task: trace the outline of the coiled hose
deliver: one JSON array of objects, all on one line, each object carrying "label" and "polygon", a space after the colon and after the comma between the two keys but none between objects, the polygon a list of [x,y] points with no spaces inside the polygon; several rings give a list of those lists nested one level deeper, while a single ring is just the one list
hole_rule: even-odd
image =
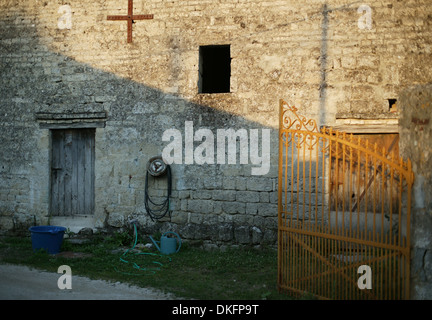
[{"label": "coiled hose", "polygon": [[125,251],[119,259],[123,263],[130,264],[135,269],[141,272],[137,273],[133,273],[121,271],[114,267],[115,271],[123,274],[130,275],[139,275],[154,274],[164,266],[161,262],[154,260],[150,263],[156,266],[151,267],[144,267],[139,265],[135,262],[130,262],[127,258],[132,255],[137,256],[142,255],[162,257],[168,259],[171,263],[171,258],[163,255],[149,252],[141,252],[137,253],[133,251],[137,243],[138,235],[137,228],[134,223],[134,230],[135,238],[133,246],[129,249]]},{"label": "coiled hose", "polygon": [[[168,214],[171,216],[170,200],[172,187],[172,182],[171,169],[169,165],[167,165],[167,195],[165,200],[161,203],[157,203],[151,200],[148,191],[148,181],[149,171],[146,172],[145,187],[145,197],[144,201],[146,210],[152,221],[160,219],[164,217]],[[154,205],[151,209],[150,204]]]}]

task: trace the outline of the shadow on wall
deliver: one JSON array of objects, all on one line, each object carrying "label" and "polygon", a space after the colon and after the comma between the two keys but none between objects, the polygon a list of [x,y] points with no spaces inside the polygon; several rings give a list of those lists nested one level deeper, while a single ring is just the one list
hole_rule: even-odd
[{"label": "shadow on wall", "polygon": [[[277,227],[277,130],[272,130],[268,141],[262,138],[266,129],[261,124],[249,121],[240,116],[216,110],[208,106],[200,105],[77,62],[70,58],[50,51],[38,39],[35,29],[11,23],[15,18],[7,17],[3,22],[8,28],[0,28],[0,35],[3,45],[0,49],[0,64],[2,72],[0,91],[1,126],[0,185],[0,227],[6,229],[24,225],[46,223],[52,197],[52,140],[50,130],[54,128],[74,128],[87,126],[95,113],[106,113],[106,117],[99,119],[95,134],[94,188],[95,192],[95,224],[101,227],[112,217],[118,217],[113,225],[120,227],[127,226],[127,216],[136,216],[143,229],[152,232],[157,228],[173,229],[185,238],[247,243],[275,242]],[[167,129],[174,129],[182,134],[182,162],[172,165],[173,185],[171,218],[166,218],[161,225],[153,223],[146,215],[144,204],[145,172],[148,159],[161,153],[170,142],[161,140]],[[219,129],[233,129],[246,134],[247,144],[241,149],[244,136],[234,138],[237,154],[233,163],[229,164],[229,151],[226,147],[223,155],[216,142]],[[155,182],[153,192],[156,197],[164,198],[167,185]],[[250,140],[252,134],[258,134],[257,154],[253,157]],[[265,165],[269,160],[271,166],[261,175],[252,175],[252,169]],[[193,163],[187,165],[187,146],[193,143]],[[37,121],[37,113],[52,114],[53,121]],[[197,155],[210,162],[212,150],[214,163],[197,164]],[[269,146],[269,159],[263,153],[263,147]],[[16,41],[19,34],[27,35],[22,41]],[[193,125],[192,136],[186,136]],[[226,159],[225,165],[217,159]],[[247,155],[242,161],[243,151]]]}]

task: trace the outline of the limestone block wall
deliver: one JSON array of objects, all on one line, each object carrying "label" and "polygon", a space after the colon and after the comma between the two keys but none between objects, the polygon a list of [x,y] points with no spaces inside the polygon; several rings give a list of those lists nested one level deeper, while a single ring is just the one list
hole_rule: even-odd
[{"label": "limestone block wall", "polygon": [[432,111],[432,84],[427,85],[419,85],[408,88],[401,93],[400,97],[402,111],[400,117],[400,146],[402,154],[406,157],[411,159],[415,178],[413,189],[413,200],[411,224],[412,235],[411,240],[412,253],[411,254],[411,295],[412,299],[430,299],[432,292],[432,197],[432,175],[431,171],[432,165],[432,125],[431,121]]},{"label": "limestone block wall", "polygon": [[[52,137],[50,130],[37,114],[84,114],[107,113],[95,134],[95,206],[93,220],[95,228],[127,226],[128,217],[135,217],[146,231],[174,229],[187,239],[250,244],[276,241],[277,215],[278,102],[281,97],[297,106],[300,113],[326,125],[336,125],[340,119],[387,119],[397,117],[389,111],[388,99],[398,99],[398,93],[404,86],[431,82],[432,66],[426,63],[431,57],[431,8],[426,0],[374,1],[361,8],[360,4],[339,0],[302,2],[291,0],[253,1],[249,0],[195,1],[134,1],[134,14],[154,14],[153,20],[136,21],[133,25],[133,43],[126,43],[127,25],[125,21],[107,21],[107,15],[126,15],[127,1],[64,1],[2,0],[0,4],[0,151],[0,230],[11,230],[35,223],[47,223],[50,214],[50,169]],[[253,164],[250,155],[246,163],[241,163],[239,154],[235,164],[218,164],[216,147],[213,164],[186,163],[185,153],[181,163],[173,163],[172,216],[156,224],[146,214],[144,203],[145,171],[148,159],[161,153],[169,142],[161,139],[167,129],[179,130],[185,143],[186,121],[193,122],[194,130],[207,129],[216,136],[218,129],[246,130],[249,139],[252,130],[270,130],[269,171],[262,175],[252,175]],[[229,45],[231,61],[230,93],[199,94],[199,48],[206,45]],[[154,196],[163,198],[166,186],[162,180],[153,187]],[[193,146],[194,151],[203,141],[198,139]]]}]

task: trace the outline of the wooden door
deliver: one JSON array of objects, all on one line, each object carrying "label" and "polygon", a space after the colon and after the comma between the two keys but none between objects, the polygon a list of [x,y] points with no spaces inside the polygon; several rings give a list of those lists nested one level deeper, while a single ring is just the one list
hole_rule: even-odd
[{"label": "wooden door", "polygon": [[94,145],[95,129],[67,129],[65,130],[52,130],[51,176],[51,215],[56,216],[87,215],[94,213]]}]

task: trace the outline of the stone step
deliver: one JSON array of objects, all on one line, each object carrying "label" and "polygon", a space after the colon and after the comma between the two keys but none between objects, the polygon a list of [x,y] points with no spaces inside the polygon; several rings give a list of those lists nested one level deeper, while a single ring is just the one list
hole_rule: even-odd
[{"label": "stone step", "polygon": [[51,217],[50,221],[50,225],[61,226],[67,228],[70,232],[77,233],[81,230],[85,228],[91,228],[94,232],[96,231],[95,227],[94,218],[93,216],[54,216],[56,217]]}]

